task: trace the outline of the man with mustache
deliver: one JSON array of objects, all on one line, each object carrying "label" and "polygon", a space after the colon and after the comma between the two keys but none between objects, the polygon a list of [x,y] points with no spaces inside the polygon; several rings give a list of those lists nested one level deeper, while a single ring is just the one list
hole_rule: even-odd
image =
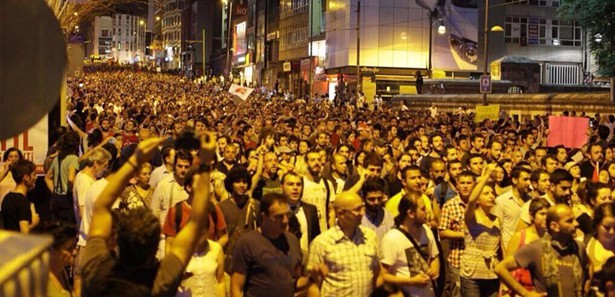
[{"label": "man with mustache", "polygon": [[333,226],[335,221],[335,215],[332,204],[335,200],[335,193],[334,188],[331,182],[321,177],[322,161],[319,152],[315,150],[311,150],[305,156],[305,161],[308,171],[303,177],[303,201],[315,205],[317,210],[320,228],[321,231],[327,230],[329,226]]},{"label": "man with mustache", "polygon": [[394,217],[384,207],[384,183],[383,179],[371,177],[366,180],[361,189],[361,194],[365,207],[365,214],[361,221],[361,226],[371,229],[375,232],[378,237],[379,242],[389,230],[395,226]]}]

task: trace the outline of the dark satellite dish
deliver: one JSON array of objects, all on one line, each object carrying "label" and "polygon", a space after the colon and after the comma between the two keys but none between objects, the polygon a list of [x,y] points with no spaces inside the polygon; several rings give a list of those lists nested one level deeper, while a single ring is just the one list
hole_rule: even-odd
[{"label": "dark satellite dish", "polygon": [[41,0],[0,0],[0,140],[15,136],[36,124],[58,102],[67,59],[66,44],[63,33],[57,20],[50,8]]}]

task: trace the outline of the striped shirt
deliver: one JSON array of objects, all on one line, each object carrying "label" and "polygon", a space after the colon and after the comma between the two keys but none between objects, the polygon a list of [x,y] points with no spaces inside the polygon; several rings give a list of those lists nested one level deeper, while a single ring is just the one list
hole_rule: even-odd
[{"label": "striped shirt", "polygon": [[465,242],[465,248],[461,260],[460,276],[469,279],[497,279],[495,272],[495,266],[498,262],[498,252],[500,245],[502,233],[497,217],[492,227],[488,227],[475,221],[465,228],[464,232]]},{"label": "striped shirt", "polygon": [[[439,225],[439,230],[449,230],[459,232],[464,232],[464,217],[467,204],[460,199],[459,195],[446,202],[443,207],[441,213]],[[452,267],[459,268],[460,266],[460,258],[465,248],[464,239],[454,239],[450,241],[450,252],[447,261]]]},{"label": "striped shirt", "polygon": [[337,224],[315,238],[311,244],[307,267],[310,271],[324,263],[328,269],[328,273],[324,279],[321,289],[321,296],[352,297],[368,297],[374,288],[375,280],[378,274],[380,254],[380,250],[376,234],[371,230],[362,226],[357,227],[353,238],[348,238]]}]

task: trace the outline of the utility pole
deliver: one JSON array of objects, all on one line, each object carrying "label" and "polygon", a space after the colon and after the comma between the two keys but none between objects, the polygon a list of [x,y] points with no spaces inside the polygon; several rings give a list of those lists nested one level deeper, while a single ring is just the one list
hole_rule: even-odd
[{"label": "utility pole", "polygon": [[[489,44],[489,31],[488,33],[489,27],[488,23],[489,15],[489,0],[485,0],[484,26],[484,59],[483,75],[487,75],[488,69],[488,64],[489,66],[488,60],[489,54],[488,56]],[[482,104],[486,106],[487,105],[487,94],[488,93],[484,92],[482,98]]]},{"label": "utility pole", "polygon": [[202,67],[203,83],[206,79],[206,47],[205,49],[206,41],[206,32],[205,28],[203,28],[202,33],[202,63],[203,63]]},{"label": "utility pole", "polygon": [[428,78],[432,78],[432,50],[433,44],[432,46],[433,40],[433,30],[434,14],[436,10],[432,11],[428,10],[429,12],[429,37],[428,58]]},{"label": "utility pole", "polygon": [[361,87],[362,89],[361,83],[362,83],[361,79],[360,64],[360,21],[361,1],[359,0],[357,2],[357,50],[356,57],[357,70],[356,68],[357,74],[356,72],[357,77],[356,94],[356,100],[358,100],[360,95]]}]

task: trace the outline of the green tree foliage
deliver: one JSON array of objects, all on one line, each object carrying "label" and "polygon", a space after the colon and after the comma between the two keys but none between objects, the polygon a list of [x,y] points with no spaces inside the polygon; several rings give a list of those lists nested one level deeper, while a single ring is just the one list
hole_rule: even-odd
[{"label": "green tree foliage", "polygon": [[600,76],[611,77],[615,77],[615,0],[562,0],[559,9],[559,13],[562,18],[575,21],[584,29],[588,37],[591,51],[595,58],[599,68],[598,72]]}]

